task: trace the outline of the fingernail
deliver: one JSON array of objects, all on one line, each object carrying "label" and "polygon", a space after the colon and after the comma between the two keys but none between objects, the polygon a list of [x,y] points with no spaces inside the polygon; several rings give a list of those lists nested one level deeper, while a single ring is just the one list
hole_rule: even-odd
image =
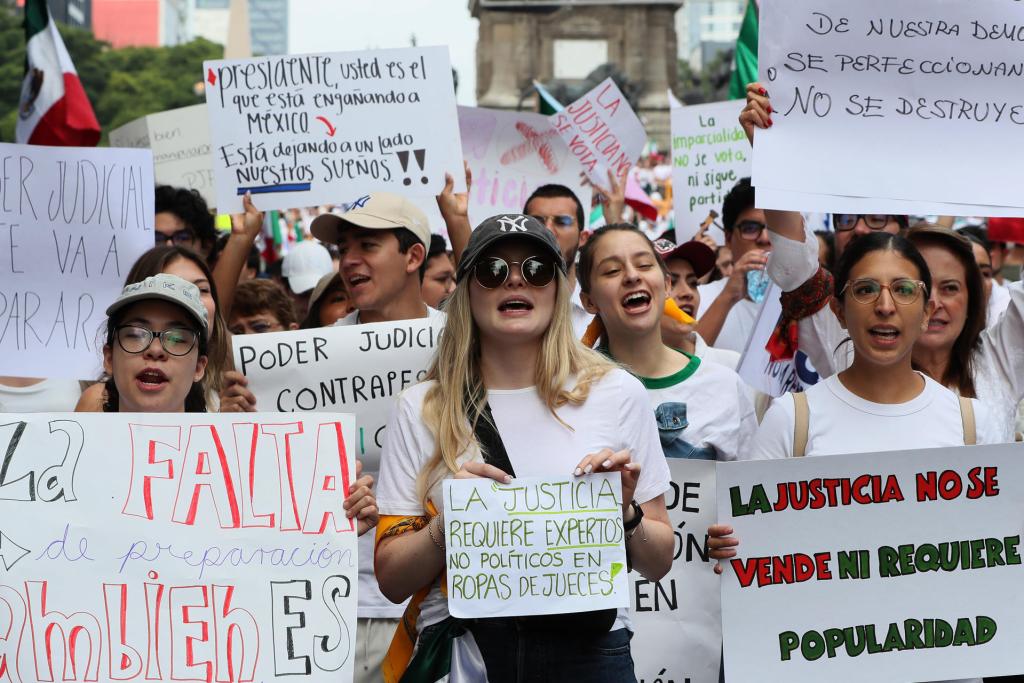
[{"label": "fingernail", "polygon": [[773,126],[773,122],[772,119],[769,118],[768,123],[769,124],[767,124],[769,128]]},{"label": "fingernail", "polygon": [[767,110],[769,114],[772,113],[773,113],[773,108],[769,105]]},{"label": "fingernail", "polygon": [[580,476],[583,472],[581,468],[577,467],[574,472],[574,476]]},{"label": "fingernail", "polygon": [[512,478],[510,475],[506,475],[503,479],[504,483],[508,484],[512,482]]},{"label": "fingernail", "polygon": [[626,463],[624,466],[625,469],[632,470],[634,467],[634,463],[630,462],[631,463]]},{"label": "fingernail", "polygon": [[584,473],[588,474],[592,472],[593,468],[593,464],[589,464],[584,468]]},{"label": "fingernail", "polygon": [[766,89],[760,87],[759,92],[762,96],[766,96],[767,94],[767,93]]},{"label": "fingernail", "polygon": [[612,464],[611,460],[606,460],[602,463],[601,467],[606,469],[611,467],[613,465]]}]

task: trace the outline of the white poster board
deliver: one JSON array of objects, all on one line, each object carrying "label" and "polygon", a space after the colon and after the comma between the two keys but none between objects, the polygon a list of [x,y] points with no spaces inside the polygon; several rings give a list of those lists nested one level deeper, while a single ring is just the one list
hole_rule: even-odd
[{"label": "white poster board", "polygon": [[120,293],[127,273],[140,254],[153,247],[154,195],[152,154],[147,150],[132,150],[0,144],[0,376],[94,379],[100,373],[105,309]]},{"label": "white poster board", "polygon": [[786,393],[803,391],[803,389],[818,382],[819,376],[811,361],[804,352],[797,350],[793,359],[773,361],[766,347],[782,313],[781,292],[777,285],[771,282],[766,292],[765,299],[760,308],[753,328],[737,367],[737,374],[749,385],[756,390],[771,397],[778,397]]},{"label": "white poster board", "polygon": [[602,187],[608,187],[608,173],[611,172],[623,183],[629,170],[639,158],[646,143],[646,131],[630,104],[610,77],[561,111],[549,116],[551,124],[558,132],[591,181]]},{"label": "white poster board", "polygon": [[286,416],[278,415],[73,414],[6,414],[0,426],[0,446],[8,453],[0,489],[0,631],[0,668],[6,680],[268,681],[272,680],[351,681],[356,647],[356,527],[341,508],[345,490],[354,480],[351,415]]},{"label": "white poster board", "polygon": [[721,634],[720,579],[713,571],[714,562],[708,558],[707,528],[717,520],[715,472],[716,462],[671,458],[667,460],[672,477],[672,488],[665,495],[670,524],[675,536],[673,564],[669,574],[657,582],[647,581],[635,572],[631,573],[631,618],[634,630],[631,648],[637,680],[652,683],[656,680],[697,683],[719,683],[722,640]]},{"label": "white poster board", "polygon": [[148,147],[153,151],[155,180],[157,184],[193,189],[200,193],[210,207],[215,207],[216,198],[214,192],[209,123],[206,105],[201,104],[148,115],[109,132],[110,147]]},{"label": "white poster board", "polygon": [[502,213],[520,213],[524,211],[526,201],[535,189],[546,184],[563,184],[576,194],[584,210],[585,221],[589,218],[592,192],[591,186],[582,182],[583,169],[546,116],[530,112],[506,111],[469,107],[458,107],[462,150],[473,176],[469,209],[471,225],[476,226],[487,218]]},{"label": "white poster board", "polygon": [[967,3],[956,0],[864,0],[854,3],[837,0],[790,0],[766,3],[760,13],[759,75],[772,100],[774,126],[755,135],[754,186],[808,193],[872,198],[873,212],[899,213],[897,204],[890,206],[885,199],[1014,207],[1024,204],[1016,182],[1024,152],[1024,101],[1014,95],[1021,68],[1017,27],[1024,23],[1024,7],[1018,2],[983,0]]},{"label": "white poster board", "polygon": [[739,541],[738,556],[727,562],[721,585],[726,680],[735,683],[771,681],[873,681],[897,683],[1017,674],[1024,672],[1020,649],[1024,639],[1024,572],[1020,544],[1024,521],[1024,465],[1019,444],[719,464],[717,481],[719,521],[732,526]]},{"label": "white poster board", "polygon": [[[673,207],[675,214],[676,243],[681,244],[692,239],[713,209],[721,217],[723,199],[741,177],[750,177],[751,148],[737,119],[745,104],[741,99],[704,105],[680,107],[671,109]],[[709,234],[720,236],[720,231],[712,230]]]},{"label": "white poster board", "polygon": [[622,518],[621,476],[616,472],[574,477],[523,477],[503,486],[490,479],[446,479],[443,483],[448,611],[457,618],[480,618],[570,613],[625,607],[630,603]]},{"label": "white poster board", "polygon": [[419,47],[355,52],[280,56],[204,62],[218,210],[224,213],[241,213],[243,194],[251,192],[258,209],[277,209],[339,203],[379,190],[415,195],[437,194],[442,190],[446,171],[455,177],[457,191],[464,190],[463,167],[451,66],[447,47]]},{"label": "white poster board", "polygon": [[412,320],[235,336],[233,342],[235,367],[247,377],[249,389],[256,395],[258,409],[288,413],[318,411],[353,413],[356,417],[357,435],[352,445],[368,471],[377,471],[384,430],[392,404],[400,391],[423,379],[444,325],[442,318]]}]

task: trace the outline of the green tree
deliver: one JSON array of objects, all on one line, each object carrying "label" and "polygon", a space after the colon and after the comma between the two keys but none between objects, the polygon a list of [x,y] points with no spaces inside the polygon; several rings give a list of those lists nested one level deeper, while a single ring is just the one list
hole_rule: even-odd
[{"label": "green tree", "polygon": [[[106,143],[108,131],[144,115],[199,103],[203,100],[194,87],[203,80],[202,61],[223,58],[223,46],[201,39],[173,47],[135,47],[114,49],[106,42],[97,40],[89,31],[60,25],[61,34],[103,131],[101,145]],[[18,103],[24,71],[25,41],[20,13],[0,7],[0,140],[13,142]]]}]

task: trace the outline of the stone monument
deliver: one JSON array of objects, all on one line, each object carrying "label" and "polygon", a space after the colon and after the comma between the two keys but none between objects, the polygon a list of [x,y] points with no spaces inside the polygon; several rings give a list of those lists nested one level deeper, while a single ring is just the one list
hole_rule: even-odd
[{"label": "stone monument", "polygon": [[677,48],[674,16],[683,0],[469,0],[471,14],[479,20],[476,91],[478,106],[501,109],[536,108],[531,86],[533,81],[579,83],[598,66],[609,63],[641,90],[635,102],[649,134],[664,150],[670,138],[668,89],[677,85]]}]

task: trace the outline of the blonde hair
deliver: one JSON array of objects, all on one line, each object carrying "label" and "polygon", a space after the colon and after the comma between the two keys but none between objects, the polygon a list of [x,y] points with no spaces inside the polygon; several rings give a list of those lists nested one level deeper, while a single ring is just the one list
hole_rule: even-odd
[{"label": "blonde hair", "polygon": [[[425,378],[436,383],[427,391],[423,405],[423,420],[435,439],[434,452],[418,476],[417,493],[425,505],[431,487],[450,473],[459,471],[458,457],[473,448],[480,449],[473,431],[481,416],[486,397],[480,365],[479,331],[472,315],[470,303],[470,278],[463,278],[446,303],[447,322],[432,363]],[[541,341],[541,349],[534,375],[537,391],[553,416],[561,422],[556,410],[565,404],[580,405],[587,400],[592,385],[617,366],[597,352],[585,347],[575,339],[570,316],[570,290],[565,276],[559,271],[556,275],[556,298],[552,320]],[[565,387],[574,375],[576,384],[570,388]]]}]

